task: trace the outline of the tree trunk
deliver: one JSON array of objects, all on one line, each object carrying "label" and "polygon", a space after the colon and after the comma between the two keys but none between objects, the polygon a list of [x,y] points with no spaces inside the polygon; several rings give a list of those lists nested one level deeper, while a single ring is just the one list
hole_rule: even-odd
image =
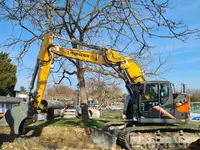
[{"label": "tree trunk", "polygon": [[78,96],[80,104],[81,102],[82,118],[85,119],[89,119],[88,111],[87,98],[85,86],[84,71],[84,69],[82,67],[82,61],[77,60],[77,76],[79,84],[79,91],[77,92],[79,92]]}]

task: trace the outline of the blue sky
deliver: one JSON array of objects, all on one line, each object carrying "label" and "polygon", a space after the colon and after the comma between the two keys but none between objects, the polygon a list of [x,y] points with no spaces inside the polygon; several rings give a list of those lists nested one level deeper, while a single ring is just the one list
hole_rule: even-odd
[{"label": "blue sky", "polygon": [[[165,40],[160,39],[154,41],[158,49],[163,50],[167,52],[171,52],[171,55],[169,60],[166,65],[163,69],[167,68],[173,68],[169,73],[164,76],[166,79],[174,83],[178,86],[182,82],[186,83],[188,88],[199,89],[200,89],[200,56],[200,39],[197,39],[197,37],[192,37],[185,43],[175,40],[169,40],[171,39]],[[176,8],[168,13],[167,14],[168,17],[172,19],[183,19],[183,22],[190,28],[199,28],[200,30],[200,22],[199,18],[200,10],[200,1],[179,0],[175,2]]]},{"label": "blue sky", "polygon": [[[165,39],[152,39],[151,43],[155,45],[154,51],[163,51],[166,55],[170,54],[169,60],[165,66],[163,66],[162,70],[167,70],[171,68],[169,73],[164,74],[163,77],[167,80],[171,81],[173,83],[179,88],[180,83],[184,82],[187,86],[187,88],[200,89],[200,39],[197,39],[197,37],[192,37],[185,43],[177,40]],[[172,5],[176,7],[167,12],[167,17],[173,20],[178,20],[182,19],[186,25],[190,28],[200,28],[200,21],[199,17],[200,13],[200,1],[180,0],[175,1],[171,0]],[[37,54],[39,49],[39,45],[35,45],[30,48],[30,52],[24,57],[24,62],[25,66],[29,68],[33,68],[36,61]],[[22,84],[25,88],[29,88],[30,78],[30,71],[26,70],[21,72],[18,68],[17,78],[18,76],[18,81],[16,87],[17,90]],[[11,32],[12,34],[12,23],[0,21],[0,32],[1,34],[0,39],[0,43],[7,39],[8,37],[12,37]],[[19,51],[15,48],[4,49],[0,49],[5,51],[10,52],[11,57],[13,58],[13,63],[17,63],[14,61]],[[72,77],[72,87],[75,88],[77,83],[76,77]],[[17,26],[15,29],[15,33],[19,33]]]}]

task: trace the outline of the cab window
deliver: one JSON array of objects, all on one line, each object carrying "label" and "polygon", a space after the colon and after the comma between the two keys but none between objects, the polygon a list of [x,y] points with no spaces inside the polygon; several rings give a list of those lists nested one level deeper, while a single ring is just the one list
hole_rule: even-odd
[{"label": "cab window", "polygon": [[159,96],[158,91],[158,84],[146,84],[146,87],[144,95],[144,99],[147,100],[155,100],[156,101],[157,100],[158,102],[158,94]]},{"label": "cab window", "polygon": [[169,95],[169,89],[168,84],[160,84],[160,92],[161,102],[159,103],[163,104],[166,103],[167,99],[168,101]]}]

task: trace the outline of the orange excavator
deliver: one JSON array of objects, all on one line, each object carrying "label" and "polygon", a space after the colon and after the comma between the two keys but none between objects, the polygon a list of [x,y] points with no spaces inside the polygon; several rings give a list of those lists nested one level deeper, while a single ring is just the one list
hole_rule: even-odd
[{"label": "orange excavator", "polygon": [[[29,99],[20,103],[20,105],[11,109],[6,112],[5,117],[11,129],[11,132],[15,134],[21,134],[24,130],[24,121],[35,113],[39,107],[43,98],[44,93],[52,63],[53,63],[54,55],[84,61],[95,64],[102,65],[113,68],[124,81],[129,94],[126,100],[124,112],[128,120],[124,122],[113,122],[105,124],[102,129],[98,129],[94,128],[91,136],[94,142],[102,146],[109,148],[117,144],[127,149],[136,148],[176,148],[187,147],[192,142],[200,138],[199,130],[185,127],[178,126],[178,124],[185,124],[189,121],[190,109],[190,97],[184,93],[174,93],[172,84],[168,81],[146,81],[140,66],[129,56],[123,56],[118,53],[118,51],[112,49],[74,40],[67,40],[69,41],[89,48],[90,50],[75,49],[59,47],[54,44],[54,38],[63,39],[48,32],[44,37],[44,38],[37,60],[30,88],[30,95]],[[34,93],[32,92],[36,81],[38,82]]]}]

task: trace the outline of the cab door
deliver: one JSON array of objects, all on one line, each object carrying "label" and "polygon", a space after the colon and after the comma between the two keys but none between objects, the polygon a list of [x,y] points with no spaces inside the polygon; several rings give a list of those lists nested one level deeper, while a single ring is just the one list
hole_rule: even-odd
[{"label": "cab door", "polygon": [[161,118],[172,119],[174,119],[175,113],[174,101],[171,87],[171,84],[167,82],[163,82],[165,83],[160,83],[160,109],[162,109],[161,114]]},{"label": "cab door", "polygon": [[145,83],[145,88],[142,100],[141,101],[141,113],[142,113],[144,117],[149,118],[160,118],[160,111],[158,110],[156,110],[156,106],[159,106],[160,103],[159,96],[160,98],[159,93],[159,84],[157,83],[147,83],[146,85]]}]

